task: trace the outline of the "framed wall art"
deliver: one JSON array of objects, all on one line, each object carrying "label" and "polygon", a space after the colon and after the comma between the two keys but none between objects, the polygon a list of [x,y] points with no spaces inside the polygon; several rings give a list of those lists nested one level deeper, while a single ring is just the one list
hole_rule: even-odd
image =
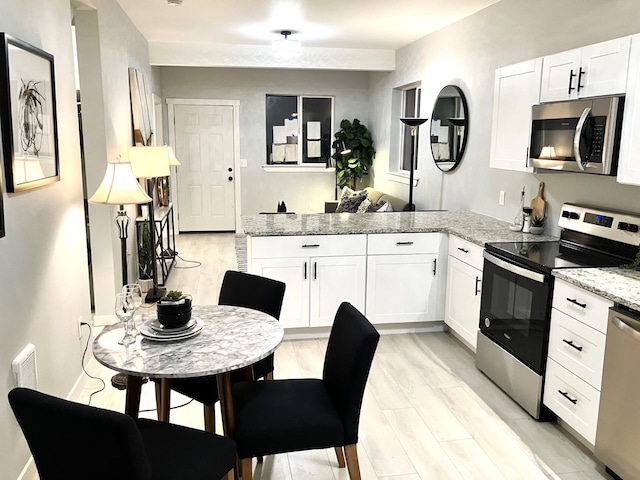
[{"label": "framed wall art", "polygon": [[0,118],[2,134],[2,148],[4,160],[7,191],[12,193],[30,189],[56,182],[60,180],[55,88],[54,60],[52,55],[38,48],[0,32]]}]

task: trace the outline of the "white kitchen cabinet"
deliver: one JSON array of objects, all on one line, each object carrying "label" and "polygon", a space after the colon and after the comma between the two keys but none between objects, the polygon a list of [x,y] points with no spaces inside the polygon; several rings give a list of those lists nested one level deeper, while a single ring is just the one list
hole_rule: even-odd
[{"label": "white kitchen cabinet", "polygon": [[340,302],[347,301],[364,313],[365,306],[366,264],[366,235],[255,237],[251,239],[250,255],[251,260],[250,269],[251,273],[282,281],[286,284],[286,288],[280,320],[285,328],[297,328],[331,326]]},{"label": "white kitchen cabinet", "polygon": [[530,172],[534,170],[527,166],[531,124],[531,110],[533,105],[539,103],[541,75],[542,71],[542,58],[532,60],[499,68],[495,72],[494,99],[490,161],[491,168]]},{"label": "white kitchen cabinet", "polygon": [[626,94],[621,135],[617,179],[619,183],[634,185],[640,185],[640,157],[637,153],[640,148],[640,35],[634,35],[631,39],[631,50],[628,73]]},{"label": "white kitchen cabinet", "polygon": [[453,332],[475,351],[479,326],[483,258],[482,254],[483,248],[454,236],[449,237],[449,256],[447,268],[447,280],[445,310],[445,322]]},{"label": "white kitchen cabinet", "polygon": [[366,315],[373,324],[403,323],[442,320],[444,307],[444,284],[446,268],[446,255],[443,250],[446,246],[446,237],[439,233],[409,233],[405,234],[381,234],[369,235],[367,262]]},{"label": "white kitchen cabinet", "polygon": [[607,95],[624,94],[626,90],[628,64],[631,40],[629,36],[543,57],[542,80],[540,92],[540,102],[548,102]]},{"label": "white kitchen cabinet", "polygon": [[608,300],[569,283],[556,279],[554,289],[551,318],[548,355],[543,398],[543,403],[592,445],[595,444],[607,327],[608,311],[613,304]]}]

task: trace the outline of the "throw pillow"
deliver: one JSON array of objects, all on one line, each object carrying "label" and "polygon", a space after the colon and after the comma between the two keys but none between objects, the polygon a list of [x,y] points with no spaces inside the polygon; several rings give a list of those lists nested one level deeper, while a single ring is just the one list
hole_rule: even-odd
[{"label": "throw pillow", "polygon": [[344,187],[343,191],[335,212],[338,213],[346,212],[351,213],[356,213],[361,203],[366,199],[367,193],[365,190],[357,191],[352,190],[348,187]]},{"label": "throw pillow", "polygon": [[372,211],[371,207],[376,204],[372,204],[366,197],[358,207],[357,212],[358,213],[364,213]]},{"label": "throw pillow", "polygon": [[376,212],[392,212],[394,211],[392,205],[387,201],[383,201],[383,203],[381,207],[376,210]]}]

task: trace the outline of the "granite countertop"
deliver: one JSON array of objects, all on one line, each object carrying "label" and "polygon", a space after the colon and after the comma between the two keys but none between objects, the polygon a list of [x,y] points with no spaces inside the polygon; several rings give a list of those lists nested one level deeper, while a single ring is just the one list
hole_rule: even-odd
[{"label": "granite countertop", "polygon": [[638,271],[620,269],[616,267],[609,267],[605,268],[587,268],[565,269],[553,270],[553,275],[557,278],[568,282],[593,293],[636,310],[640,311],[640,272]]},{"label": "granite countertop", "polygon": [[255,236],[327,235],[355,234],[440,232],[452,234],[482,247],[487,242],[495,242],[512,241],[516,242],[531,241],[553,241],[559,238],[548,235],[535,235],[509,231],[509,222],[500,220],[470,211],[432,211],[428,212],[399,212],[359,214],[355,213],[289,214],[264,214],[241,217],[244,234]]}]

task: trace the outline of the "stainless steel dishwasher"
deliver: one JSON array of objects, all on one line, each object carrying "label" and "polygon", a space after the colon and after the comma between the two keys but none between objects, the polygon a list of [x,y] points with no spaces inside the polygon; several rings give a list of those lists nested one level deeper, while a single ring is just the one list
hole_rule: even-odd
[{"label": "stainless steel dishwasher", "polygon": [[638,402],[640,398],[640,312],[632,312],[619,307],[612,307],[609,313],[599,414],[594,455],[603,462],[609,471],[626,480],[640,479],[640,457],[638,449],[640,442],[640,416],[638,412]]}]

